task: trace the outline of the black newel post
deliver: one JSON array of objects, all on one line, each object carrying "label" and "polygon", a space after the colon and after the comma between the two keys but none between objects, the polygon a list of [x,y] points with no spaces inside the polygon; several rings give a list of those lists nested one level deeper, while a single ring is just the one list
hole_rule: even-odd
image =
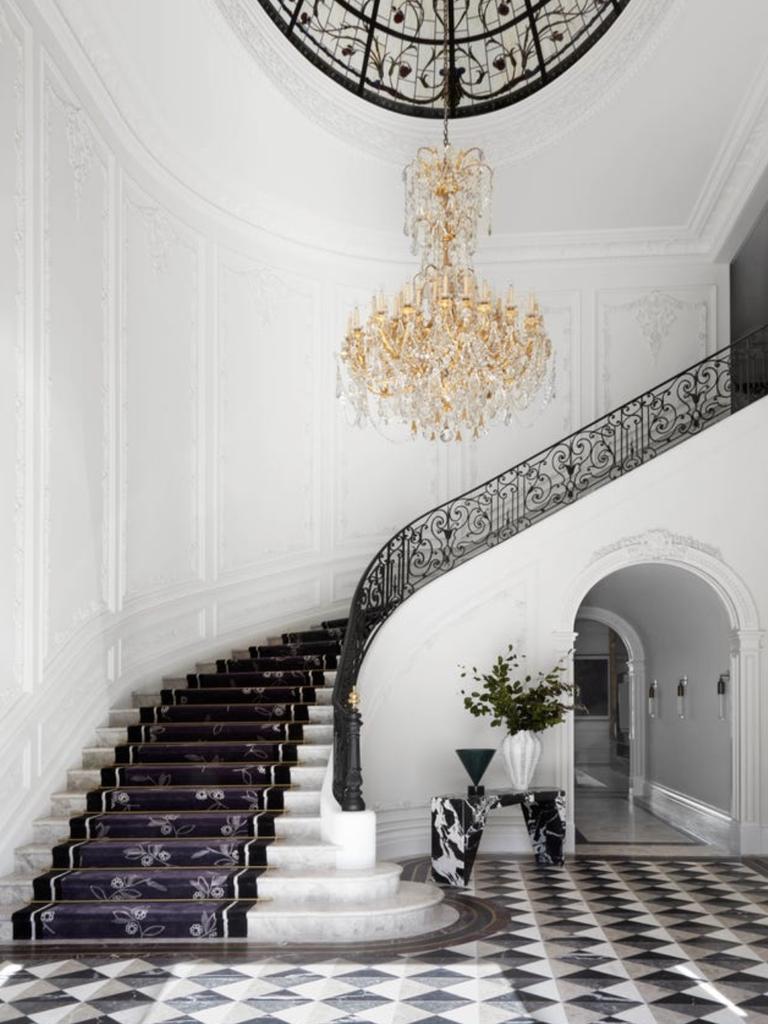
[{"label": "black newel post", "polygon": [[348,700],[348,706],[344,713],[346,721],[348,758],[342,807],[342,811],[365,811],[365,805],[362,795],[362,776],[360,756],[360,732],[362,721],[360,713],[358,709],[359,699],[357,692],[353,687]]}]

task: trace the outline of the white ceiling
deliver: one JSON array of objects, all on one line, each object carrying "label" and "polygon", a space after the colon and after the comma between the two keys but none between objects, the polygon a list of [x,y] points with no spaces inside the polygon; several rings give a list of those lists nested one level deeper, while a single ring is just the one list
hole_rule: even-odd
[{"label": "white ceiling", "polygon": [[[723,0],[633,0],[625,14],[581,62],[542,92],[506,110],[464,120],[455,130],[456,139],[481,143],[496,167],[492,253],[508,253],[512,245],[529,257],[666,255],[714,258],[768,162],[768,3],[764,0],[729,0],[725,20]],[[331,82],[289,45],[266,19],[247,47],[235,36],[213,0],[54,0],[136,137],[175,177],[221,207],[268,228],[311,238],[334,225],[358,248],[381,247],[386,236],[390,253],[406,255],[404,242],[394,238],[402,223],[401,165],[417,144],[436,140],[439,126],[372,107]],[[36,0],[44,16],[52,1]]]}]

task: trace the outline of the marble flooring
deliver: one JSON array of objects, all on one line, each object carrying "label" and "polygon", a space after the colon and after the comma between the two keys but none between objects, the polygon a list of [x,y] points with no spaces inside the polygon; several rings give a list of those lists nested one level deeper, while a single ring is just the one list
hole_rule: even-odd
[{"label": "marble flooring", "polygon": [[688,856],[721,858],[729,856],[729,849],[714,834],[707,839],[687,829],[683,823],[675,827],[628,797],[628,779],[620,764],[588,764],[578,766],[576,779],[575,808],[576,841],[580,852],[593,854],[637,856],[645,852],[655,856],[678,857]]},{"label": "marble flooring", "polygon": [[702,845],[696,837],[672,826],[642,807],[629,801],[624,795],[594,795],[590,792],[576,795],[576,824],[581,837],[580,841],[589,844],[613,844],[618,843],[649,846],[668,845],[678,845],[695,846]]},{"label": "marble flooring", "polygon": [[418,1024],[613,1024],[768,1023],[768,867],[761,863],[718,860],[603,859],[579,856],[563,868],[539,868],[529,861],[479,857],[471,891],[476,902],[495,909],[495,922],[479,936],[452,941],[438,934],[419,943],[299,950],[292,947],[228,951],[215,943],[198,942],[194,952],[169,957],[138,946],[121,954],[58,952],[46,958],[7,951],[0,963],[0,1022],[145,1024]]}]

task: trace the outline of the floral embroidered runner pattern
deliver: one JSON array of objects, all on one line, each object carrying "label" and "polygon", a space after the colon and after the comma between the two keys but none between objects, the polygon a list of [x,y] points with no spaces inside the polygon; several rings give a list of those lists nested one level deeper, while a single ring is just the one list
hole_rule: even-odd
[{"label": "floral embroidered runner pattern", "polygon": [[284,812],[284,793],[292,787],[291,770],[298,761],[311,706],[318,701],[318,688],[325,686],[324,671],[335,668],[340,646],[339,630],[327,630],[315,639],[250,648],[250,658],[217,662],[217,672],[188,675],[186,687],[163,689],[160,704],[140,708],[139,723],[128,726],[126,740],[115,748],[114,764],[100,769],[100,786],[87,794],[85,813],[70,819],[70,837],[52,848],[51,869],[34,879],[34,901],[13,915],[14,939],[203,939],[247,936],[246,914],[258,898],[258,879],[267,868],[267,850],[275,840],[277,817]]}]

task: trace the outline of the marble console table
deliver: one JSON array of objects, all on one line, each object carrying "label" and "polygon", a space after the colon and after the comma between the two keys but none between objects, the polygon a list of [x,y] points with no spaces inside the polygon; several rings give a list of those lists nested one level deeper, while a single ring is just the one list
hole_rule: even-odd
[{"label": "marble console table", "polygon": [[503,791],[480,796],[434,796],[431,803],[431,831],[432,875],[437,882],[458,886],[468,885],[488,814],[496,808],[520,804],[537,863],[544,865],[563,865],[563,847],[565,836],[565,795],[563,791],[548,790],[527,792]]}]

